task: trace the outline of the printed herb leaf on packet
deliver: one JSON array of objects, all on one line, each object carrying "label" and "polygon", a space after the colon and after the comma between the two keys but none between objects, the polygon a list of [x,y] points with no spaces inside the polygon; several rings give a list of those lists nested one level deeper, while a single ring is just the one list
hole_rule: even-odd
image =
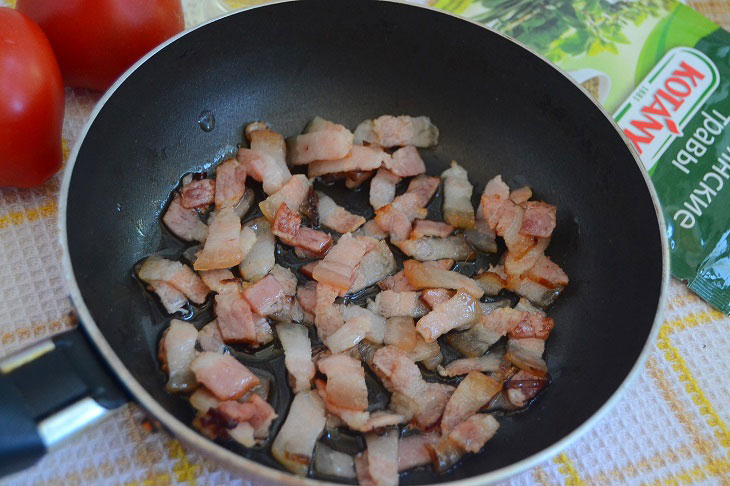
[{"label": "printed herb leaf on packet", "polygon": [[674,0],[436,0],[435,6],[483,23],[526,44],[565,70],[609,111],[639,155],[653,182],[663,209],[671,252],[671,271],[703,299],[725,313],[730,313],[730,126],[730,34],[692,9]]}]

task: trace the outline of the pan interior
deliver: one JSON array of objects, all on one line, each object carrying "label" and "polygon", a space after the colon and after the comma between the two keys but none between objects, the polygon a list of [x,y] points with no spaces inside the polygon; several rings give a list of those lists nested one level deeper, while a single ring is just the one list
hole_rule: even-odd
[{"label": "pan interior", "polygon": [[[599,109],[562,74],[517,45],[479,26],[424,9],[387,2],[342,2],[332,1],[282,3],[235,14],[191,32],[161,50],[130,75],[100,110],[78,153],[68,194],[67,225],[70,255],[77,284],[96,325],[133,376],[153,397],[182,421],[189,424],[193,413],[183,401],[166,393],[155,356],[157,341],[168,320],[132,277],[132,266],[142,258],[170,244],[159,223],[160,212],[183,173],[208,169],[222,149],[240,144],[243,125],[261,119],[286,136],[299,133],[315,114],[353,128],[362,120],[383,114],[429,115],[442,132],[437,149],[423,152],[430,174],[440,174],[453,158],[468,169],[476,194],[498,173],[512,186],[530,185],[538,197],[558,206],[558,224],[548,254],[568,272],[572,282],[549,313],[557,322],[546,349],[553,382],[529,411],[501,419],[501,429],[480,454],[467,456],[459,466],[438,477],[429,470],[416,470],[401,480],[407,485],[466,478],[504,467],[542,450],[564,437],[593,415],[619,387],[641,352],[656,313],[662,282],[662,250],[655,209],[641,173],[625,144]],[[273,467],[279,467],[263,449],[244,452],[246,456]],[[206,133],[197,122],[206,109],[215,115],[215,129]],[[366,200],[367,194],[341,194],[337,197]]]}]

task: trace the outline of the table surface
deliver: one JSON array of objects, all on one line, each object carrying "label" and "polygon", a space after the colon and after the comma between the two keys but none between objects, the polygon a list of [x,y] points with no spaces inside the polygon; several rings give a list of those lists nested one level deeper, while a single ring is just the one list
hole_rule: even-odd
[{"label": "table surface", "polygon": [[[664,322],[646,365],[612,412],[564,452],[501,484],[505,485],[676,485],[685,484],[730,485],[730,380],[728,376],[730,342],[724,327],[730,325],[730,318],[710,308],[676,280],[672,280]],[[0,187],[0,309],[4,310],[0,328],[0,357],[42,339],[77,325],[65,290],[60,263],[61,250],[57,240],[57,195],[62,175],[58,174],[41,187],[27,190]],[[92,484],[114,485],[221,484],[252,484],[187,449],[167,433],[144,426],[145,413],[137,406],[129,403],[96,427],[48,454],[35,467],[0,481],[0,485],[47,485]],[[65,157],[77,138],[99,95],[67,88],[63,140]],[[730,30],[730,1],[695,0],[689,5]],[[189,25],[202,10],[195,0],[183,0]],[[225,0],[229,3],[245,4],[264,3],[256,0]],[[0,4],[14,5],[14,0],[0,0]]]}]

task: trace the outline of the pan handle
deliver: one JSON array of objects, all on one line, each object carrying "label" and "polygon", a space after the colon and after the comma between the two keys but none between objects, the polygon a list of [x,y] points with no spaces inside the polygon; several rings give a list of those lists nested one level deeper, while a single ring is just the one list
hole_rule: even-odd
[{"label": "pan handle", "polygon": [[114,409],[129,401],[128,396],[95,351],[81,328],[70,331],[39,343],[0,360],[0,477],[29,467],[42,457],[46,452],[83,429],[97,423]]}]

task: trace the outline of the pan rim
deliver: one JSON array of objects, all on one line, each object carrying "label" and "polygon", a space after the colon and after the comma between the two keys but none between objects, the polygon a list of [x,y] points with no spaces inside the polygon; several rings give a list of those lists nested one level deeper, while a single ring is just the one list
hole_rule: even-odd
[{"label": "pan rim", "polygon": [[[81,324],[109,366],[130,392],[138,404],[159,419],[173,435],[203,454],[238,472],[252,474],[258,478],[285,484],[318,486],[339,484],[316,479],[304,478],[274,469],[237,454],[199,434],[160,405],[131,374],[108,342],[92,317],[78,286],[71,261],[66,228],[68,193],[77,157],[85,138],[99,113],[121,84],[141,66],[158,52],[189,33],[225,18],[247,11],[293,2],[298,0],[280,0],[273,2],[231,11],[187,29],[170,38],[145,55],[122,74],[98,101],[75,143],[67,163],[59,195],[58,235],[63,252],[62,271],[72,303],[79,316]],[[519,46],[556,71],[586,95],[612,126],[626,146],[642,176],[652,201],[657,219],[662,255],[662,267],[660,291],[652,327],[640,354],[629,372],[607,401],[586,420],[563,438],[542,450],[513,464],[472,477],[438,484],[453,486],[477,486],[505,480],[553,457],[574,443],[609,413],[638,375],[645,363],[657,338],[667,302],[670,279],[670,256],[665,221],[655,189],[633,146],[626,138],[610,114],[578,83],[563,69],[553,64],[526,45],[491,28],[460,16],[431,7],[410,3],[400,0],[377,0],[386,3],[393,3],[426,10],[472,24]]]}]

